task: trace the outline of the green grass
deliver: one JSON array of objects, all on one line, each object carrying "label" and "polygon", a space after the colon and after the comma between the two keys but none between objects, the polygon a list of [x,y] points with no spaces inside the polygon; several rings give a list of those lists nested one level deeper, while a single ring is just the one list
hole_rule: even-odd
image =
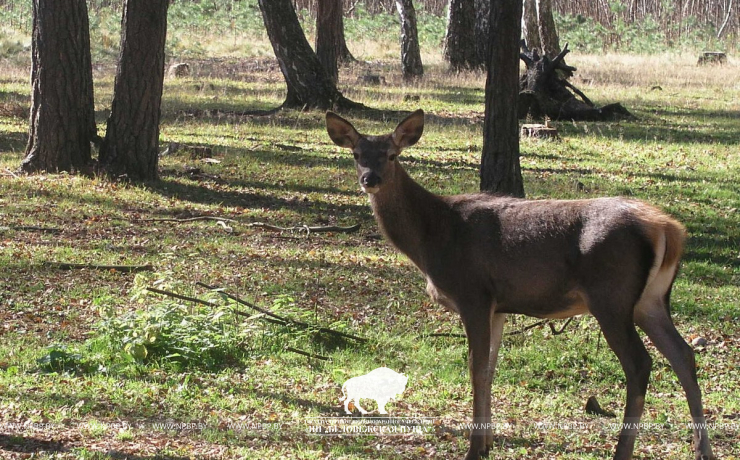
[{"label": "green grass", "polygon": [[[107,458],[129,454],[144,458],[449,458],[463,455],[467,442],[459,426],[470,416],[471,398],[464,339],[428,336],[432,333],[462,333],[458,318],[427,300],[422,278],[409,261],[380,240],[365,196],[359,193],[350,155],[336,148],[326,136],[322,113],[286,111],[267,117],[236,116],[232,113],[279,106],[285,94],[279,73],[251,72],[252,80],[201,75],[166,82],[160,142],[210,146],[219,164],[204,163],[184,151],[162,158],[160,182],[137,186],[111,182],[105,178],[62,175],[13,176],[23,154],[27,128],[25,116],[0,114],[0,453],[15,459],[30,451],[38,458]],[[727,425],[710,431],[717,456],[736,459],[740,387],[737,379],[740,307],[740,163],[737,134],[740,88],[734,63],[723,78],[703,74],[696,84],[673,74],[642,76],[638,67],[615,76],[601,70],[610,60],[579,67],[592,81],[580,86],[598,105],[621,100],[639,119],[620,123],[556,123],[563,138],[557,142],[522,140],[522,164],[528,197],[584,198],[619,194],[643,198],[664,208],[687,225],[691,238],[673,294],[674,321],[685,338],[705,337],[709,343],[697,354],[699,376],[710,421]],[[557,336],[544,326],[506,337],[493,390],[493,420],[499,424],[495,458],[610,458],[617,432],[583,411],[586,399],[594,394],[605,408],[619,414],[624,402],[624,375],[591,318],[580,318]],[[343,73],[340,87],[351,98],[385,110],[423,108],[429,115],[424,138],[401,158],[412,176],[434,191],[447,194],[477,190],[483,104],[483,75],[449,75],[433,66],[421,86],[402,87],[396,63],[384,63],[388,87],[356,85],[357,70]],[[130,312],[180,305],[194,315],[210,314],[188,303],[140,292],[142,287],[153,285],[226,304],[194,283],[210,283],[288,316],[367,337],[365,345],[228,314],[222,330],[238,332],[240,344],[217,363],[155,355],[138,360],[100,327],[110,317],[125,319]],[[410,381],[401,399],[387,405],[393,416],[435,417],[443,428],[427,435],[316,437],[306,431],[308,417],[341,416],[341,383],[382,365],[407,374]],[[638,458],[690,458],[688,411],[678,381],[666,362],[649,346],[655,360],[644,421],[661,425],[642,434],[636,450]],[[247,225],[255,221],[279,225],[363,225],[357,234],[270,233]],[[154,276],[95,270],[61,271],[43,264],[47,262],[154,265]],[[29,104],[25,72],[16,71],[0,76],[0,105]],[[96,75],[96,99],[101,133],[112,87],[112,74]],[[361,132],[386,132],[396,125],[395,114],[384,120],[349,114]],[[176,224],[152,219],[209,215],[234,219],[231,233],[210,220]],[[600,423],[600,429],[538,429],[536,422]],[[323,362],[287,351],[289,346],[331,358]],[[511,319],[507,330],[521,330],[535,320]],[[664,80],[663,91],[647,91],[647,78]],[[420,95],[420,102],[404,102],[407,93]],[[27,229],[40,226],[57,232]],[[132,331],[143,323],[128,323]]]}]

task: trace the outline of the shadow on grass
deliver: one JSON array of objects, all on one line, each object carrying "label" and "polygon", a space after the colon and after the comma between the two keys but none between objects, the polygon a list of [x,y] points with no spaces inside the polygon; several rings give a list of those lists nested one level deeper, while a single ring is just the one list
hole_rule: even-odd
[{"label": "shadow on grass", "polygon": [[[36,455],[47,455],[51,453],[67,453],[76,446],[67,446],[63,441],[43,439],[31,436],[21,435],[10,435],[0,434],[0,457],[3,451],[21,454],[22,458],[32,457]],[[148,455],[141,456],[119,451],[114,449],[102,451],[85,449],[86,453],[100,459],[108,458],[118,460],[188,460],[193,457],[185,457],[181,456],[164,454]]]},{"label": "shadow on grass", "polygon": [[4,132],[0,138],[0,151],[20,152],[24,152],[27,144],[28,136],[28,132],[9,131],[11,132]]},{"label": "shadow on grass", "polygon": [[[285,209],[301,214],[329,213],[336,215],[354,215],[367,214],[368,210],[367,206],[348,204],[337,204],[326,201],[310,201],[306,199],[277,197],[268,191],[289,190],[300,192],[336,193],[335,189],[306,186],[300,186],[273,184],[262,182],[252,182],[240,180],[222,180],[231,189],[227,190],[216,190],[196,184],[180,182],[164,175],[160,181],[147,184],[150,190],[163,196],[196,203],[205,204],[219,203],[227,207],[239,207],[249,209],[268,209],[272,210]],[[236,190],[244,187],[254,187],[267,191],[264,193],[242,192]]]}]

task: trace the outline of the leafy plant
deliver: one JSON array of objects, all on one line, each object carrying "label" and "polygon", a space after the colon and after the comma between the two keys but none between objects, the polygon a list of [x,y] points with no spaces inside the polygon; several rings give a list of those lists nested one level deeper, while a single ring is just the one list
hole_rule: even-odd
[{"label": "leafy plant", "polygon": [[189,306],[167,299],[157,299],[151,296],[142,297],[138,294],[139,308],[119,315],[109,309],[104,309],[102,321],[99,326],[99,330],[103,336],[107,337],[112,347],[120,347],[125,354],[134,361],[143,363],[155,361],[175,363],[184,367],[218,368],[235,361],[240,361],[245,354],[245,348],[249,343],[249,329],[240,325],[227,305],[215,307],[199,306]]},{"label": "leafy plant", "polygon": [[37,360],[40,371],[47,372],[66,373],[70,374],[83,373],[90,371],[91,367],[87,360],[80,353],[69,350],[67,346],[58,344],[54,344],[47,348],[47,353]]}]

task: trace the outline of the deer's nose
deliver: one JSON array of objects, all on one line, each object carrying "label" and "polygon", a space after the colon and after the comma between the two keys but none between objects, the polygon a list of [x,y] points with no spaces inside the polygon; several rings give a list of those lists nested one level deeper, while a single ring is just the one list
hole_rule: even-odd
[{"label": "deer's nose", "polygon": [[370,171],[363,174],[360,179],[360,184],[364,187],[371,188],[375,188],[379,186],[382,181],[380,176],[374,172]]}]

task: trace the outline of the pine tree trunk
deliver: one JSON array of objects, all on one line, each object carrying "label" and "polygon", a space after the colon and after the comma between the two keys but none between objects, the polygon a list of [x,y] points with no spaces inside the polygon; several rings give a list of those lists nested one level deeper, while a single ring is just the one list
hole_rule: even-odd
[{"label": "pine tree trunk", "polygon": [[[343,7],[342,0],[317,0],[317,26],[316,53],[323,65],[326,65],[322,55],[326,52],[335,54],[338,65],[348,64],[356,61],[347,46],[344,34]],[[323,47],[331,47],[331,50],[324,51]],[[330,55],[328,59],[333,59]]]},{"label": "pine tree trunk", "polygon": [[474,0],[450,0],[447,29],[445,38],[444,53],[444,59],[449,63],[451,70],[456,71],[473,69],[477,67],[477,52],[475,30],[475,13]]},{"label": "pine tree trunk", "polygon": [[517,116],[517,103],[519,88],[519,64],[522,4],[521,0],[500,0],[491,3],[491,27],[493,31],[491,43],[492,51],[486,84],[485,103],[484,136],[480,175],[481,181],[480,190],[520,197],[525,196],[519,158],[519,128]]},{"label": "pine tree trunk", "polygon": [[326,73],[333,83],[338,82],[338,60],[340,49],[339,36],[340,32],[339,28],[342,15],[342,7],[341,0],[318,0],[317,17],[316,54]]},{"label": "pine tree trunk", "polygon": [[536,0],[537,5],[539,32],[542,52],[549,58],[554,59],[561,51],[561,50],[552,11],[551,0]]},{"label": "pine tree trunk", "polygon": [[475,0],[475,30],[477,57],[475,64],[475,68],[485,69],[490,59],[490,42],[491,38],[490,17],[491,0]]},{"label": "pine tree trunk", "polygon": [[292,4],[290,0],[258,0],[267,32],[274,51],[287,85],[287,95],[282,107],[287,108],[301,108],[305,107],[322,109],[355,108],[361,105],[348,100],[337,90],[336,86],[327,75],[321,63],[309,44],[303,32]]},{"label": "pine tree trunk", "polygon": [[401,56],[402,68],[404,80],[413,80],[422,77],[424,72],[420,52],[418,37],[416,15],[412,0],[396,0],[396,6],[400,17],[401,25]]},{"label": "pine tree trunk", "polygon": [[536,0],[524,0],[523,13],[523,34],[526,45],[529,49],[541,49],[539,25]]},{"label": "pine tree trunk", "polygon": [[88,13],[85,0],[33,0],[32,77],[32,103],[29,136],[25,157],[20,169],[27,172],[46,171],[52,172],[78,170],[91,164],[91,141],[97,138],[94,114],[94,102],[89,33]]},{"label": "pine tree trunk", "polygon": [[156,180],[158,176],[159,124],[164,75],[165,53],[164,55],[169,0],[126,0],[124,6],[120,54],[114,87],[114,95],[104,143],[101,150],[100,161],[112,175],[127,178],[134,181]]}]

